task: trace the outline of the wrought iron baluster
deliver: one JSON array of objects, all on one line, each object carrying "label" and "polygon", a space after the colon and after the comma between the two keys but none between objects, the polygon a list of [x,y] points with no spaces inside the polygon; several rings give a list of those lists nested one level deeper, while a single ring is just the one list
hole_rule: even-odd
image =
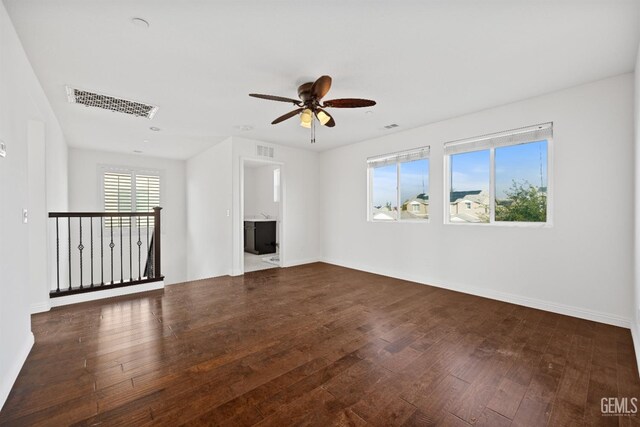
[{"label": "wrought iron baluster", "polygon": [[91,265],[90,263],[91,278],[91,282],[90,286],[93,287],[94,285],[94,254],[93,233],[93,217],[89,217],[90,221],[90,257]]},{"label": "wrought iron baluster", "polygon": [[141,280],[141,246],[142,242],[141,239],[140,224],[141,226],[139,219],[140,217],[137,218],[138,239],[137,243],[138,249],[138,263],[139,271],[138,280]]},{"label": "wrought iron baluster", "polygon": [[100,217],[100,253],[101,273],[101,286],[104,285],[104,272],[103,251],[104,247],[103,240],[103,219],[104,218]]},{"label": "wrought iron baluster", "polygon": [[83,287],[83,251],[84,247],[82,241],[82,217],[79,217],[79,243],[78,248],[80,256],[79,258],[80,260],[80,283],[79,288],[82,289]]},{"label": "wrought iron baluster", "polygon": [[60,292],[60,264],[59,243],[59,219],[60,218],[56,217],[56,269],[57,285],[56,292]]},{"label": "wrought iron baluster", "polygon": [[149,231],[149,216],[145,216],[146,226],[146,239],[147,237],[146,254],[147,259],[146,262],[146,266],[145,270],[147,274],[147,278],[150,278],[149,273],[150,273],[149,269],[150,263],[150,252]]},{"label": "wrought iron baluster", "polygon": [[130,216],[129,219],[129,254],[130,274],[130,281],[133,281],[132,264],[132,229],[133,223],[132,218],[134,218]]},{"label": "wrought iron baluster", "polygon": [[111,280],[111,284],[115,283],[114,282],[113,267],[113,249],[115,246],[113,242],[113,217],[110,217],[110,231],[111,237],[110,235],[111,240],[109,245],[110,249],[110,260]]},{"label": "wrought iron baluster", "polygon": [[123,246],[122,242],[123,238],[122,225],[122,217],[119,217],[120,238],[120,262],[121,278],[120,283],[123,283]]},{"label": "wrought iron baluster", "polygon": [[69,277],[69,290],[73,289],[72,288],[72,278],[71,257],[71,219],[72,218],[68,217],[68,259],[69,269],[68,273]]}]

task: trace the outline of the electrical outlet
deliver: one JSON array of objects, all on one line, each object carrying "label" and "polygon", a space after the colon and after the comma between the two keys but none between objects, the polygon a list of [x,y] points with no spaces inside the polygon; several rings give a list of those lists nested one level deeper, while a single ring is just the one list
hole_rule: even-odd
[{"label": "electrical outlet", "polygon": [[6,144],[2,141],[0,141],[0,157],[6,157]]}]

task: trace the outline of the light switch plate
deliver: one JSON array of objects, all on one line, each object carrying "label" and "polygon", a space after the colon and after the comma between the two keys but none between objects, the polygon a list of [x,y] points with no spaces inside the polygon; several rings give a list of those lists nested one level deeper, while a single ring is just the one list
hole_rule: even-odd
[{"label": "light switch plate", "polygon": [[6,157],[6,144],[2,141],[0,141],[0,157]]}]

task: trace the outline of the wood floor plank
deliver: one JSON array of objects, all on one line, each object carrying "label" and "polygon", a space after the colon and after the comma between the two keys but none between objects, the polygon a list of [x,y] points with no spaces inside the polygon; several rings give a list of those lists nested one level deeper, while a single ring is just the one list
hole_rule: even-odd
[{"label": "wood floor plank", "polygon": [[222,277],[179,284],[157,291],[58,308],[31,317],[36,342],[0,414],[0,425],[215,425],[244,426],[319,425],[323,426],[408,425],[485,426],[527,425],[638,425],[638,417],[602,417],[599,401],[604,397],[640,397],[640,382],[632,340],[629,330],[322,263],[287,268],[267,270],[236,277]]}]

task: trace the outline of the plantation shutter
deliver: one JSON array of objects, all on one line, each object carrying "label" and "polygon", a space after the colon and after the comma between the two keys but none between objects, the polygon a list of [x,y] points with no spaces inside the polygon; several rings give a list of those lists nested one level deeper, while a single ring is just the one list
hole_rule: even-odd
[{"label": "plantation shutter", "polygon": [[[132,208],[132,181],[130,173],[105,172],[103,181],[104,201],[104,206],[105,212],[130,212]],[[107,218],[105,220],[105,224],[108,228],[112,226],[111,220],[113,220],[113,226],[119,226],[120,222],[119,218]],[[129,218],[122,218],[122,226],[129,226]]]},{"label": "plantation shutter", "polygon": [[[154,207],[160,206],[160,178],[158,175],[144,174],[136,174],[135,179],[135,212],[153,212]],[[139,217],[139,226],[143,227],[147,226],[147,217]],[[153,218],[149,218],[149,226],[153,228],[154,222]]]}]

